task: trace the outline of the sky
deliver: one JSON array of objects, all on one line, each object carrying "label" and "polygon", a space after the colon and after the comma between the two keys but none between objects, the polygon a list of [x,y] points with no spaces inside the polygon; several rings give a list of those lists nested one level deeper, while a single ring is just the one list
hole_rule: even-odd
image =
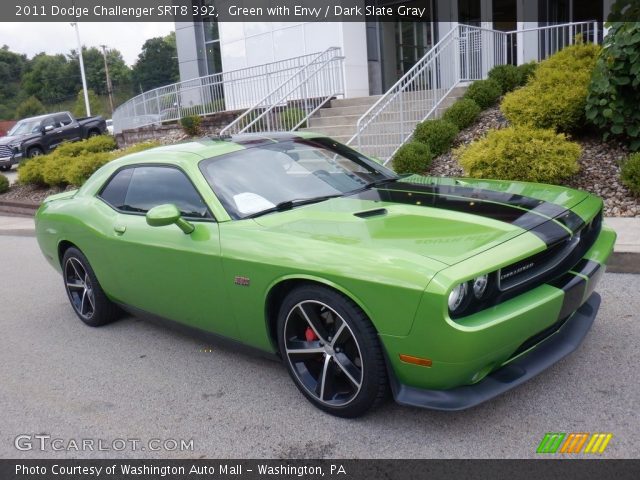
[{"label": "sky", "polygon": [[[79,26],[81,42],[87,47],[105,45],[109,48],[115,48],[121,52],[126,63],[131,66],[135,62],[143,44],[149,38],[166,35],[175,29],[174,22],[126,22],[100,23],[92,22],[84,23],[80,22]],[[77,49],[77,42],[74,29],[68,22],[50,23],[36,23],[0,22],[0,46],[7,44],[11,51],[27,54],[29,58],[40,52],[51,54],[61,53],[66,54],[72,49]]]}]

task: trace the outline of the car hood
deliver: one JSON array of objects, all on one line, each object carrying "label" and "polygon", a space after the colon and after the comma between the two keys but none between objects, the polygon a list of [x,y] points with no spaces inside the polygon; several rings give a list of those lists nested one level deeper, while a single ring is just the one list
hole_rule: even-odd
[{"label": "car hood", "polygon": [[0,145],[7,145],[21,142],[27,139],[28,138],[34,136],[31,134],[28,134],[24,135],[17,135],[0,137]]},{"label": "car hood", "polygon": [[585,199],[588,193],[561,187],[514,182],[479,181],[462,179],[439,179],[427,177],[412,177],[383,187],[369,189],[359,193],[264,216],[254,219],[265,229],[280,233],[338,245],[348,245],[371,249],[403,251],[424,256],[448,265],[457,263],[529,231],[535,232],[543,241],[550,243],[569,233],[571,226],[565,217],[572,214],[570,209]]}]

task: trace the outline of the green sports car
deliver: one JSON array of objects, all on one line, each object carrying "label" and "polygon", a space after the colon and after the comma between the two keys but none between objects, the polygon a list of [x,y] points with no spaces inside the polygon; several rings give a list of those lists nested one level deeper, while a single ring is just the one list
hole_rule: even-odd
[{"label": "green sports car", "polygon": [[206,139],[148,150],[115,160],[98,170],[80,189],[48,197],[36,214],[37,239],[46,258],[62,275],[68,298],[77,316],[89,326],[101,326],[119,317],[122,311],[175,323],[206,337],[223,337],[238,345],[281,357],[300,392],[318,407],[336,416],[353,417],[363,414],[391,392],[398,403],[449,411],[472,407],[526,381],[576,349],[586,335],[599,308],[600,298],[594,291],[615,243],[615,233],[602,225],[602,200],[587,193],[562,187],[516,182],[398,175],[361,154],[326,137],[307,133],[273,133]]}]

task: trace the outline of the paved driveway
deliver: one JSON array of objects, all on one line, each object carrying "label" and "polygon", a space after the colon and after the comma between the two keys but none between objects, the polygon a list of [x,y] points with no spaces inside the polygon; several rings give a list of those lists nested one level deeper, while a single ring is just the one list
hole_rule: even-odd
[{"label": "paved driveway", "polygon": [[[638,366],[640,362],[640,276],[607,274],[602,283],[603,306],[594,327],[579,350],[532,381],[478,408],[454,414],[399,407],[391,402],[362,419],[342,420],[319,412],[300,396],[281,365],[224,348],[208,345],[164,328],[131,317],[97,330],[84,326],[71,312],[59,277],[41,256],[34,238],[0,236],[0,323],[2,339],[0,354],[0,458],[72,457],[89,458],[114,457],[371,457],[375,458],[472,457],[532,457],[545,432],[612,432],[614,436],[604,457],[638,457],[640,436]],[[62,447],[74,439],[101,439],[110,447],[115,439],[140,439],[143,446],[151,439],[193,439],[193,451],[149,452],[80,451],[17,451],[13,445],[16,435],[42,433],[63,439]]]}]

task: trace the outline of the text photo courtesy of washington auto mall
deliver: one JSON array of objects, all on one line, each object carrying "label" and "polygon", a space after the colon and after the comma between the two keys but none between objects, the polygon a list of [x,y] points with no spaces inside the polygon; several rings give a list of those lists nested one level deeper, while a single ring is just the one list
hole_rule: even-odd
[{"label": "text photo courtesy of washington auto mall", "polygon": [[640,0],[10,0],[0,5],[0,480],[299,478],[372,479],[637,479],[640,470],[640,152]]}]

